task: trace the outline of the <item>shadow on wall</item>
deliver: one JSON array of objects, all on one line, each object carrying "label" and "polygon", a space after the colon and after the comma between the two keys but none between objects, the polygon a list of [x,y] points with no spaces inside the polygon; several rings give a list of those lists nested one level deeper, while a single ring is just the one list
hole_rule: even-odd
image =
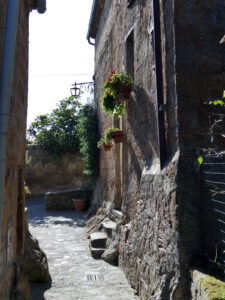
[{"label": "shadow on wall", "polygon": [[[127,116],[126,120],[129,125],[127,129],[127,140],[125,145],[125,149],[126,153],[130,153],[131,166],[136,175],[138,183],[139,184],[141,179],[141,175],[144,167],[150,168],[152,164],[153,157],[158,155],[158,138],[157,134],[156,113],[155,108],[153,104],[149,99],[149,95],[141,88],[135,87],[135,94],[133,93],[131,101],[127,102]],[[128,162],[126,159],[125,164],[126,172],[131,171],[128,168]]]}]

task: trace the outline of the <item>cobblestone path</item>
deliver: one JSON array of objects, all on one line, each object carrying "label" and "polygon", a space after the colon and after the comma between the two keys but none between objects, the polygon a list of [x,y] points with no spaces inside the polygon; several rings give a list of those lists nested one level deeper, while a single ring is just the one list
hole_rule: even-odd
[{"label": "cobblestone path", "polygon": [[85,214],[79,213],[72,211],[45,212],[44,199],[32,199],[27,201],[26,206],[28,209],[30,231],[34,237],[38,239],[41,247],[45,252],[48,258],[48,263],[52,281],[50,286],[44,285],[32,285],[31,296],[31,300],[88,300],[128,300],[139,299],[130,287],[121,269],[115,266],[110,265],[101,260],[96,260],[91,257],[89,250],[88,241],[85,234]]}]

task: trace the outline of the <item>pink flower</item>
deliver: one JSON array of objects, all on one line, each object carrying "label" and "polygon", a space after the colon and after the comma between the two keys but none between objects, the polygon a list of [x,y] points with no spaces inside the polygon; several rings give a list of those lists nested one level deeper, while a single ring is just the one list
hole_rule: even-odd
[{"label": "pink flower", "polygon": [[111,75],[114,75],[115,73],[115,72],[112,68],[110,71]]}]

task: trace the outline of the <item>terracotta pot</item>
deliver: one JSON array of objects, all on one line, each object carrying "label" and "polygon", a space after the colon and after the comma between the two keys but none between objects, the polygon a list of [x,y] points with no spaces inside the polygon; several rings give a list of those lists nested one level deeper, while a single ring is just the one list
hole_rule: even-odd
[{"label": "terracotta pot", "polygon": [[86,199],[72,199],[73,204],[75,209],[77,212],[81,212],[85,210],[86,203]]},{"label": "terracotta pot", "polygon": [[129,86],[125,87],[122,88],[122,89],[117,92],[117,97],[118,97],[116,101],[120,102],[123,101],[129,100],[131,91],[131,87]]},{"label": "terracotta pot", "polygon": [[103,147],[105,151],[110,151],[112,147],[112,144],[110,143],[106,144],[103,144]]},{"label": "terracotta pot", "polygon": [[123,131],[115,131],[111,133],[111,137],[112,137],[115,143],[121,143],[123,140]]}]

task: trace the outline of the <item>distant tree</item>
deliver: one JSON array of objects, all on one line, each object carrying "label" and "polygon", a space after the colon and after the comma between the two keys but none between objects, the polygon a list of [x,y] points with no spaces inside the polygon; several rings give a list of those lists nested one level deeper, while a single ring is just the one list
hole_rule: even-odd
[{"label": "distant tree", "polygon": [[50,114],[38,115],[28,128],[27,133],[27,140],[29,145],[37,146],[52,153],[59,155],[65,152],[72,152],[79,151],[79,139],[77,135],[78,112],[81,105],[78,98],[71,96],[60,101],[57,106]]},{"label": "distant tree", "polygon": [[94,176],[97,172],[98,161],[97,138],[98,131],[97,120],[97,115],[94,103],[94,100],[90,101],[85,105],[81,105],[79,97],[72,97],[66,98],[60,101],[55,109],[50,114],[38,115],[28,128],[27,133],[27,144],[30,146],[36,146],[53,154],[60,155],[67,152],[75,152],[79,151],[82,155],[85,167],[84,173],[89,176]]}]

